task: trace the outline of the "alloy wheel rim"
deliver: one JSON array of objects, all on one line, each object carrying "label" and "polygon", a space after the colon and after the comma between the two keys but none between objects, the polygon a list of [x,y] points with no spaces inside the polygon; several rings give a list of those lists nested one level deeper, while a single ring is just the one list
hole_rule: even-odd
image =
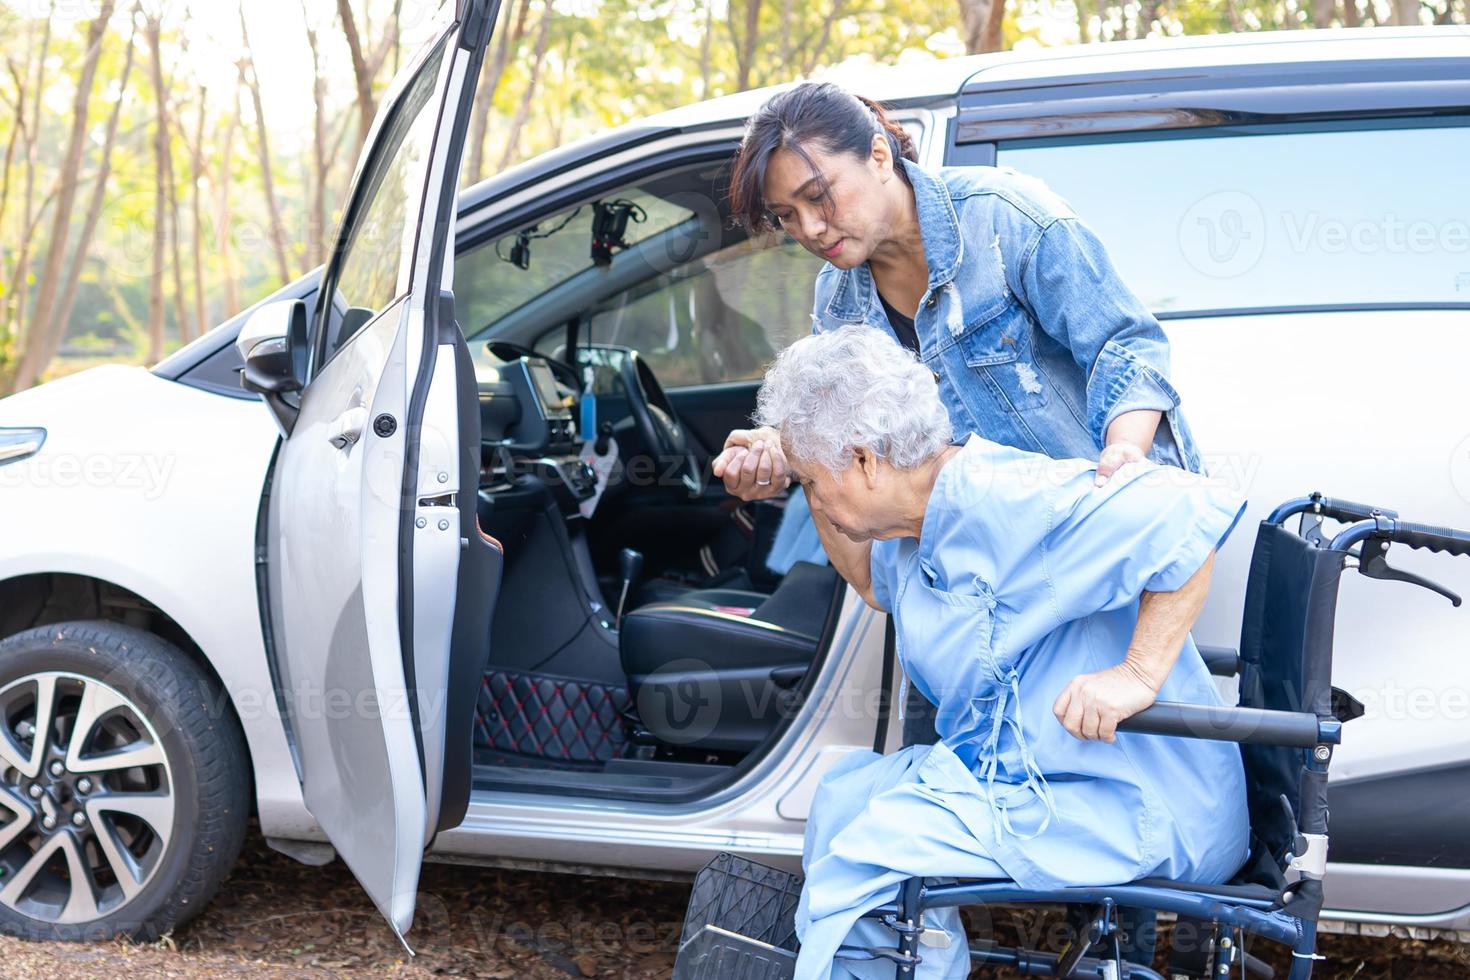
[{"label": "alloy wheel rim", "polygon": [[168,849],[175,815],[172,771],[157,731],[134,702],[104,681],[71,672],[51,671],[26,675],[0,688],[0,905],[31,919],[65,925],[95,921],[127,905],[151,881]]}]

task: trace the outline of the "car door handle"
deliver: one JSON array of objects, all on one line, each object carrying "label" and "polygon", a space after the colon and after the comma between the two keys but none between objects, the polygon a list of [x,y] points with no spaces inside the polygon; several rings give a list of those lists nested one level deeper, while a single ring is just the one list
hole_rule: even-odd
[{"label": "car door handle", "polygon": [[347,410],[332,423],[327,436],[329,442],[339,449],[345,449],[358,441],[366,424],[367,412],[365,407],[359,406]]}]

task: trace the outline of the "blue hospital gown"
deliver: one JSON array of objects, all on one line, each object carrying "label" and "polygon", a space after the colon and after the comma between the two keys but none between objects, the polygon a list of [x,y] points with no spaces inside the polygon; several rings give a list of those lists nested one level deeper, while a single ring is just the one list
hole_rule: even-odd
[{"label": "blue hospital gown", "polygon": [[[1095,462],[1052,459],[971,436],[940,471],[925,512],[920,536],[874,543],[871,565],[875,600],[895,616],[897,652],[907,676],[936,707],[937,744],[912,746],[887,756],[855,752],[825,776],[814,799],[804,850],[805,883],[796,917],[802,943],[796,977],[892,976],[893,965],[833,958],[840,944],[893,947],[896,935],[859,913],[895,899],[899,882],[910,876],[1009,878],[1027,888],[1114,884],[1154,875],[1198,882],[1224,882],[1245,862],[1249,843],[1244,778],[1238,747],[1231,744],[1119,731],[1114,743],[1074,739],[1051,712],[1056,698],[1074,677],[1120,664],[1133,633],[1141,593],[1177,591],[1228,536],[1245,505],[1239,495],[1206,477],[1144,461],[1124,466],[1103,488],[1094,488]],[[1220,705],[1221,699],[1191,637],[1157,696],[1161,700]],[[966,977],[969,964],[957,911],[949,908],[925,922],[952,933],[949,950],[921,947],[920,977]]]}]

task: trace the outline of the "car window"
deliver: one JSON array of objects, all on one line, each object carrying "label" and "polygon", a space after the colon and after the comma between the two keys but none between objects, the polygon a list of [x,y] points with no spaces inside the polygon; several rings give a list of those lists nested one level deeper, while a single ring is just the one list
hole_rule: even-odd
[{"label": "car window", "polygon": [[[614,298],[593,313],[584,335],[594,342],[637,348],[666,388],[757,379],[779,351],[810,332],[815,278],[823,263],[785,235],[770,235],[746,240],[680,266]],[[564,332],[554,330],[542,343],[557,344],[564,336]]]},{"label": "car window", "polygon": [[[528,228],[485,243],[458,255],[455,260],[456,311],[468,333],[473,333],[594,266],[592,255],[594,207],[591,202],[549,217]],[[635,210],[631,211],[622,240],[632,246],[695,216],[690,209],[636,188],[600,200],[609,203],[623,200]]]},{"label": "car window", "polygon": [[999,145],[996,162],[1044,179],[1096,230],[1127,283],[1156,311],[1218,310],[1308,306],[1470,302],[1470,213],[1444,205],[1464,198],[1464,161],[1470,158],[1470,127],[1422,125],[1334,131],[1328,129],[1064,144],[1030,141]]},{"label": "car window", "polygon": [[375,154],[373,168],[364,176],[361,203],[348,218],[338,243],[345,242],[332,281],[331,302],[326,304],[319,321],[319,364],[323,364],[406,288],[408,271],[405,266],[412,249],[411,237],[416,229],[416,200],[412,191],[422,184],[422,167],[432,147],[437,113],[429,104],[434,91],[443,54],[443,44],[430,55],[387,121]]}]

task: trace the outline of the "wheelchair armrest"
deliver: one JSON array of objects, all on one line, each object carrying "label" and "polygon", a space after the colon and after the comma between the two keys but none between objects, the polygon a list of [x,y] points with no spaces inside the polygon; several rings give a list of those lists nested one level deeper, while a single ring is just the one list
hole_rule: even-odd
[{"label": "wheelchair armrest", "polygon": [[1336,744],[1340,737],[1340,722],[1330,719],[1324,722],[1312,713],[1160,701],[1119,723],[1119,730],[1246,743],[1308,748],[1324,743]]},{"label": "wheelchair armrest", "polygon": [[1221,677],[1233,677],[1240,673],[1242,664],[1240,656],[1236,649],[1227,647],[1199,645],[1198,649],[1211,675]]}]

